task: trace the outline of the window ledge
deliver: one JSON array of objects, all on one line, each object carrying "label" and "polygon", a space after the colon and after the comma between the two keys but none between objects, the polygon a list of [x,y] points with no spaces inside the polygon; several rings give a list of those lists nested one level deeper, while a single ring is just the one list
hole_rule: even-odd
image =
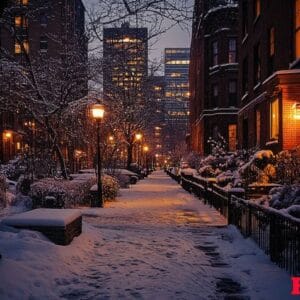
[{"label": "window ledge", "polygon": [[243,44],[247,41],[248,37],[248,33],[243,37],[242,44]]},{"label": "window ledge", "polygon": [[259,88],[261,86],[261,82],[258,82],[254,87],[253,89],[255,90]]},{"label": "window ledge", "polygon": [[256,24],[260,18],[260,14],[257,16],[256,17],[253,22],[254,25],[256,25]]},{"label": "window ledge", "polygon": [[300,64],[300,58],[295,59],[293,62],[292,61],[289,65],[289,69],[293,69],[297,64]]},{"label": "window ledge", "polygon": [[274,145],[279,144],[279,141],[277,140],[270,140],[272,141],[268,141],[266,144],[266,146]]},{"label": "window ledge", "polygon": [[242,96],[241,100],[244,101],[248,96],[248,92],[247,92]]}]

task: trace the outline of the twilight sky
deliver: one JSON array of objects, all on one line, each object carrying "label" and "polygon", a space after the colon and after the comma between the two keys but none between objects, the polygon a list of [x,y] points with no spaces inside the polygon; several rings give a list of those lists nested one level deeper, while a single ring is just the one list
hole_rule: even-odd
[{"label": "twilight sky", "polygon": [[[173,27],[165,33],[155,40],[149,41],[149,60],[155,60],[160,61],[163,57],[164,48],[171,47],[190,47],[191,33],[191,24],[186,24],[182,26],[177,25]],[[92,10],[96,7],[99,0],[82,0],[87,10]],[[166,20],[163,25],[166,29],[171,25],[170,21]],[[191,6],[194,0],[189,0]]]}]

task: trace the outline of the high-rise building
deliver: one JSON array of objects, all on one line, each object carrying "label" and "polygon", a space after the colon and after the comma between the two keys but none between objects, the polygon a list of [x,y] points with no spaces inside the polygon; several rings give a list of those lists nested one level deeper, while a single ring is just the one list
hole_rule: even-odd
[{"label": "high-rise building", "polygon": [[237,139],[237,125],[238,103],[237,92],[238,70],[238,7],[237,0],[225,0],[211,1],[201,0],[195,2],[193,27],[191,49],[191,61],[189,78],[191,95],[190,100],[190,123],[191,127],[190,138],[190,149],[201,154],[208,154],[211,150],[208,141],[210,137],[216,140],[221,139],[221,135],[227,142],[228,146],[228,150],[233,151],[236,149]]},{"label": "high-rise building", "polygon": [[125,23],[119,28],[104,28],[103,49],[103,59],[104,63],[103,70],[103,87],[104,97],[107,99],[118,97],[125,95],[133,95],[133,97],[131,98],[142,97],[143,89],[146,82],[148,69],[148,32],[147,28],[138,28],[130,27],[129,23]]},{"label": "high-rise building", "polygon": [[300,0],[295,0],[286,2],[279,0],[256,0],[246,1],[239,0],[239,18],[240,22],[239,33],[241,47],[239,57],[240,66],[239,77],[239,97],[241,104],[238,118],[239,138],[239,145],[243,148],[250,148],[257,147],[270,149],[276,152],[296,147],[300,142],[300,32]]},{"label": "high-rise building", "polygon": [[189,85],[188,76],[189,72],[190,52],[190,48],[165,48],[165,95],[164,104],[165,126],[165,141],[166,147],[169,151],[173,150],[178,141],[185,141],[186,134],[187,134],[189,118]]},{"label": "high-rise building", "polygon": [[[3,12],[1,25],[0,46],[0,58],[4,58],[12,63],[18,64],[23,70],[25,76],[32,67],[37,74],[44,74],[44,79],[40,77],[36,78],[35,83],[43,90],[42,86],[46,86],[45,90],[54,91],[48,98],[50,104],[51,100],[59,102],[60,95],[62,101],[69,102],[84,97],[87,93],[87,39],[85,35],[85,9],[81,0],[62,1],[50,0],[41,1],[33,0],[20,0],[16,1],[7,1],[8,9]],[[32,120],[30,114],[24,115],[21,111],[17,114],[10,112],[1,113],[5,106],[0,108],[0,161],[6,161],[10,159],[24,148],[28,142],[25,140],[28,124],[35,124]],[[9,91],[9,82],[4,82],[0,79],[1,104],[5,103],[11,95]],[[59,89],[58,81],[62,78],[60,82],[69,82],[63,95]],[[25,80],[18,84],[23,91],[29,82]],[[56,68],[57,76],[50,82],[49,77]],[[11,78],[12,81],[19,80],[21,76],[17,78]],[[29,84],[28,91],[32,88]],[[16,96],[19,91],[15,91]],[[31,127],[31,131],[36,130]]]}]

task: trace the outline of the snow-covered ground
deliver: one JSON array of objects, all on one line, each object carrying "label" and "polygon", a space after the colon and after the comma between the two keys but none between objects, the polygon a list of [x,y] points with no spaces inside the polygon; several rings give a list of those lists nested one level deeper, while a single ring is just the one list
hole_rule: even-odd
[{"label": "snow-covered ground", "polygon": [[83,209],[84,218],[83,233],[68,246],[58,246],[51,243],[39,233],[24,230],[18,231],[0,227],[0,252],[4,256],[0,261],[0,299],[136,299],[222,299],[226,296],[240,295],[242,299],[290,299],[290,279],[287,273],[275,266],[252,241],[243,239],[235,228],[225,226],[225,220],[214,210],[183,190],[162,172],[157,172],[129,189],[122,190],[117,202],[108,203],[104,209]]}]

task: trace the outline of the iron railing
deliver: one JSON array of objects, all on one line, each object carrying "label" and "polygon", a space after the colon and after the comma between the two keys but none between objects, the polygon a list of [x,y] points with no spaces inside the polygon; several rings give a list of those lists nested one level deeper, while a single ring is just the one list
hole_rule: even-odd
[{"label": "iron railing", "polygon": [[180,184],[184,189],[202,199],[206,203],[214,207],[228,220],[228,224],[233,224],[238,228],[244,237],[251,237],[266,254],[270,256],[271,261],[272,261],[282,268],[286,269],[289,273],[295,276],[300,276],[300,220],[282,214],[278,211],[258,205],[245,199],[245,195],[242,191],[238,192],[227,191],[218,186],[207,181],[203,178],[196,178],[190,175],[181,174],[180,179],[176,175],[167,173]]}]

